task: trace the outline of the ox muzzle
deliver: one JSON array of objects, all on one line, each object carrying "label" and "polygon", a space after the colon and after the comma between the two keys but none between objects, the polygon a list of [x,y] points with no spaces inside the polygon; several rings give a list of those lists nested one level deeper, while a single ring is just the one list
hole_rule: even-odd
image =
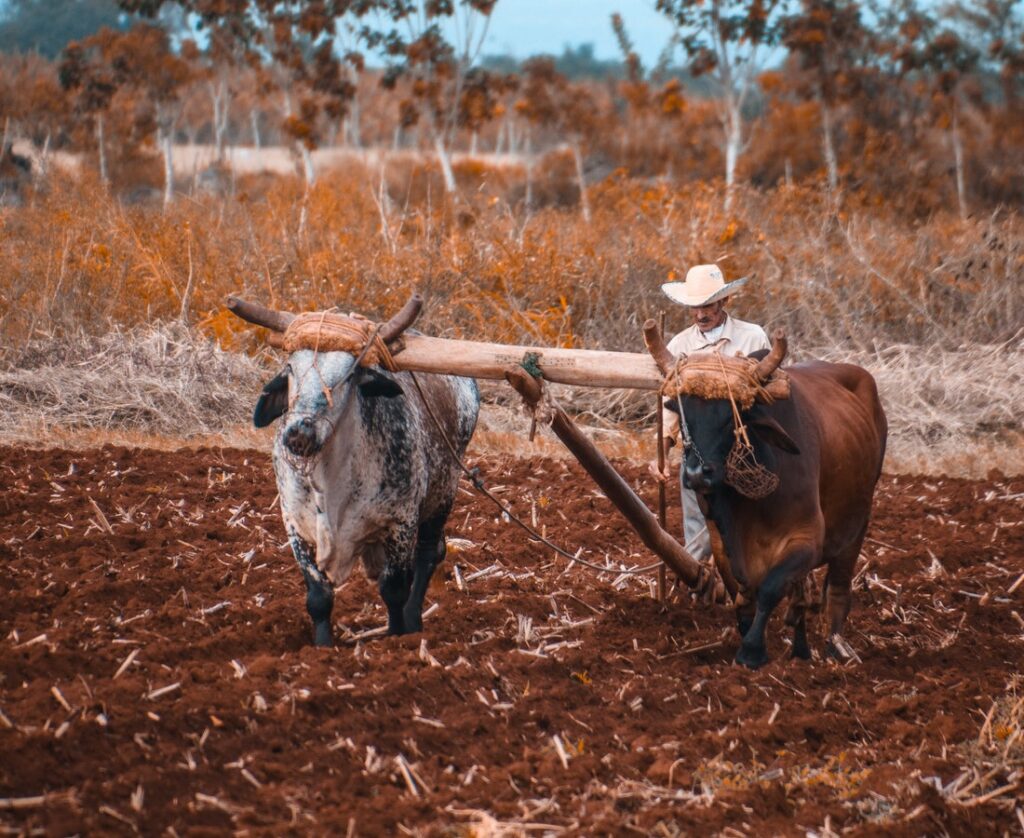
[{"label": "ox muzzle", "polygon": [[303,416],[292,421],[285,430],[282,437],[283,444],[290,453],[298,457],[308,458],[317,454],[323,446],[318,435],[315,421],[310,416]]},{"label": "ox muzzle", "polygon": [[699,456],[695,458],[688,457],[684,471],[684,485],[693,491],[704,494],[712,492],[721,481],[721,475],[716,475],[716,469],[714,465],[706,463]]}]

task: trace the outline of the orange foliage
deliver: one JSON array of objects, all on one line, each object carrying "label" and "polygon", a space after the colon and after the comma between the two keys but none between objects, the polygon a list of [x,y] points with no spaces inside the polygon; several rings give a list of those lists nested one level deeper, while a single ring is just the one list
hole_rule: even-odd
[{"label": "orange foliage", "polygon": [[463,198],[446,198],[436,166],[388,164],[381,195],[380,171],[354,167],[322,176],[309,194],[302,226],[303,185],[295,178],[239,180],[235,197],[199,195],[163,211],[152,205],[125,205],[109,196],[89,175],[76,182],[51,179],[48,191],[28,196],[25,206],[0,208],[0,341],[14,348],[36,331],[92,330],[153,319],[185,319],[231,347],[255,346],[248,327],[222,309],[230,291],[296,310],[334,306],[381,318],[395,311],[416,287],[428,298],[421,327],[429,333],[541,345],[642,350],[639,323],[666,308],[672,330],[686,325],[687,313],[660,296],[659,285],[696,262],[718,261],[729,276],[756,275],[746,294],[732,301],[732,310],[773,326],[784,324],[799,341],[850,341],[869,347],[876,340],[1005,340],[1021,325],[1024,224],[1014,215],[961,222],[951,210],[922,225],[886,207],[851,202],[837,214],[819,188],[798,185],[767,191],[740,189],[728,217],[722,212],[721,184],[652,182],[617,172],[592,188],[593,221],[585,224],[575,206],[526,210],[521,200],[525,170],[490,168],[468,161],[458,168]]}]

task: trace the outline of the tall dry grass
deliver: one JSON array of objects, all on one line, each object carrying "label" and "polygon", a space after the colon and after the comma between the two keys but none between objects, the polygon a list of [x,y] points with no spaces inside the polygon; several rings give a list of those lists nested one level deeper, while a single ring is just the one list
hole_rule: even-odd
[{"label": "tall dry grass", "polygon": [[[843,345],[865,350],[892,342],[937,342],[952,349],[962,343],[1004,341],[1024,324],[1020,275],[1024,265],[1024,223],[1017,214],[999,212],[962,222],[951,213],[922,224],[905,221],[882,206],[837,209],[826,195],[806,187],[741,192],[731,214],[724,215],[716,185],[679,186],[613,176],[592,189],[593,221],[586,224],[574,206],[530,209],[522,203],[524,172],[510,168],[493,171],[471,161],[461,165],[462,195],[449,200],[431,167],[406,162],[381,171],[357,166],[322,177],[307,198],[294,178],[242,178],[234,196],[185,195],[165,213],[153,205],[123,205],[90,180],[52,180],[20,206],[0,209],[0,337],[7,346],[28,340],[35,328],[62,333],[70,330],[103,331],[109,324],[181,319],[225,340],[241,336],[242,326],[222,310],[224,294],[238,290],[276,305],[301,308],[338,304],[377,316],[395,309],[416,286],[428,297],[424,326],[441,334],[622,349],[640,347],[640,323],[668,305],[657,287],[695,262],[716,260],[731,277],[754,274],[751,290],[733,304],[736,312],[789,330],[797,345]],[[555,193],[573,190],[554,169],[544,183]],[[670,307],[670,326],[685,326],[685,311]]]},{"label": "tall dry grass", "polygon": [[[571,171],[555,159],[531,170],[487,167],[470,159],[459,164],[460,195],[449,199],[430,165],[408,159],[382,167],[355,165],[322,177],[307,196],[293,178],[241,177],[232,195],[184,194],[166,212],[156,205],[128,205],[108,195],[86,172],[77,181],[54,175],[17,207],[0,208],[0,359],[6,375],[39,373],[29,361],[42,340],[57,356],[78,339],[156,322],[182,324],[228,349],[254,354],[261,342],[222,307],[225,294],[237,291],[275,306],[297,309],[334,305],[380,317],[390,314],[418,287],[428,301],[419,327],[432,334],[507,342],[642,351],[640,325],[667,309],[669,332],[687,326],[686,311],[667,303],[658,286],[696,262],[718,261],[730,277],[753,275],[748,291],[730,305],[737,315],[787,329],[794,357],[825,356],[858,360],[878,375],[896,434],[925,450],[942,441],[1013,432],[1024,400],[1020,375],[1024,316],[1024,223],[1016,213],[998,212],[962,221],[951,212],[920,224],[862,199],[841,201],[806,186],[739,191],[731,215],[723,214],[720,187],[633,179],[615,174],[590,189],[591,223],[578,213]],[[646,423],[654,401],[641,393],[578,390],[560,395],[592,424]]]},{"label": "tall dry grass", "polygon": [[178,324],[111,328],[106,334],[38,335],[0,367],[0,437],[22,439],[56,428],[68,430],[110,430],[184,436],[213,433],[248,422],[254,402],[240,397],[240,393],[256,392],[265,378],[265,363],[240,352],[224,352],[214,341]]}]

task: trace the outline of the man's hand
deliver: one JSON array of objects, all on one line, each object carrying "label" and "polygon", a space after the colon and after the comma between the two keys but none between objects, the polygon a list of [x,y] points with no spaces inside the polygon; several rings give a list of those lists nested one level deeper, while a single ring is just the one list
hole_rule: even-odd
[{"label": "man's hand", "polygon": [[651,460],[648,466],[649,473],[661,484],[665,484],[669,481],[671,477],[667,461],[663,470],[659,470],[657,460]]}]

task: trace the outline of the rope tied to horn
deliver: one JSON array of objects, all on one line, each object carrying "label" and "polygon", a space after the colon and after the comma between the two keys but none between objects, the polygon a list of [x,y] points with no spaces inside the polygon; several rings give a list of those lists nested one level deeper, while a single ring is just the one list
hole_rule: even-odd
[{"label": "rope tied to horn", "polygon": [[727,399],[736,402],[741,410],[748,410],[755,401],[770,404],[776,400],[788,398],[790,391],[788,374],[777,368],[764,383],[757,375],[758,360],[745,356],[724,356],[718,352],[705,352],[677,358],[674,366],[665,377],[661,389],[662,395],[671,398],[687,395],[709,400]]},{"label": "rope tied to horn", "polygon": [[297,315],[286,328],[282,342],[283,349],[288,352],[306,349],[316,352],[345,352],[358,357],[361,366],[381,366],[390,371],[396,371],[396,366],[390,350],[380,333],[382,325],[356,313],[346,314],[334,311],[308,312]]},{"label": "rope tied to horn", "polygon": [[[775,400],[788,398],[790,393],[789,379],[784,371],[777,369],[763,382],[757,372],[758,360],[744,356],[727,357],[718,352],[679,356],[675,365],[666,376],[661,389],[663,395],[678,399],[681,409],[681,396],[688,395],[707,400],[728,400],[732,410],[734,426],[734,443],[725,462],[725,482],[745,497],[756,500],[769,496],[778,488],[779,476],[757,461],[753,446],[742,418],[742,411],[750,408],[757,401],[771,405]],[[681,416],[680,421],[685,427],[685,417]]]}]

